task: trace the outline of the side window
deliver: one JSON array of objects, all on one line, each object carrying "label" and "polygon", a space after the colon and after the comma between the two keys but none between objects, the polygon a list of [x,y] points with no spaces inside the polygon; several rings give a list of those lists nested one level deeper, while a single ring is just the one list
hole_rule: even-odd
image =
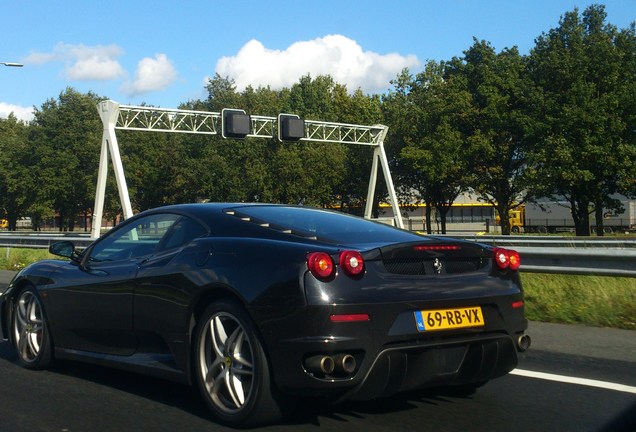
[{"label": "side window", "polygon": [[202,225],[190,218],[184,216],[179,219],[172,227],[169,233],[168,233],[160,246],[161,251],[182,246],[194,239],[202,236],[206,234],[206,230]]},{"label": "side window", "polygon": [[91,250],[89,260],[94,262],[107,261],[112,261],[135,258],[153,253],[162,239],[179,218],[179,215],[169,214],[155,214],[139,219],[125,227],[108,236],[101,241]]}]

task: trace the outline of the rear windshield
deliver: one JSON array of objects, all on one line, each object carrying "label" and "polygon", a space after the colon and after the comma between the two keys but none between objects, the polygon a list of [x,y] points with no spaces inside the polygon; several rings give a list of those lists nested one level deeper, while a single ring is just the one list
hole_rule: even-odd
[{"label": "rear windshield", "polygon": [[421,240],[419,236],[384,224],[337,212],[304,207],[264,206],[241,207],[236,209],[237,212],[265,222],[308,235],[312,235],[320,239],[340,243],[366,243],[412,241]]}]

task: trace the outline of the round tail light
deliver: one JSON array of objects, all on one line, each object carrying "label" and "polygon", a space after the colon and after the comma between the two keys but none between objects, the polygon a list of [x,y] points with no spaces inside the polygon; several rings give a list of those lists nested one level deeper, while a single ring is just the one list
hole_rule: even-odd
[{"label": "round tail light", "polygon": [[307,257],[307,265],[310,272],[317,278],[321,280],[325,280],[329,279],[334,276],[335,268],[334,264],[329,254],[322,252],[316,252],[310,253]]},{"label": "round tail light", "polygon": [[520,256],[518,252],[513,250],[509,250],[509,267],[511,270],[515,270],[519,269],[521,261]]},{"label": "round tail light", "polygon": [[339,261],[339,265],[347,275],[352,276],[358,276],[364,272],[364,261],[361,254],[356,251],[343,251],[340,255]]},{"label": "round tail light", "polygon": [[518,270],[521,262],[519,253],[515,251],[502,248],[495,248],[493,251],[494,256],[494,260],[498,267],[503,270],[507,269],[514,270]]}]

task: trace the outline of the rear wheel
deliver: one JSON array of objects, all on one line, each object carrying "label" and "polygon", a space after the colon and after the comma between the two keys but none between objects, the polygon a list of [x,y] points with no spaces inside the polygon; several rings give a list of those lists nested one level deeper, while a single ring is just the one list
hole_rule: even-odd
[{"label": "rear wheel", "polygon": [[261,342],[249,317],[242,307],[232,301],[219,301],[210,305],[203,314],[197,328],[194,358],[197,384],[207,404],[216,419],[225,424],[236,427],[242,427],[265,424],[277,421],[282,417],[281,401],[275,399],[267,359]]},{"label": "rear wheel", "polygon": [[12,328],[13,344],[17,351],[20,364],[26,368],[31,369],[43,369],[48,367],[52,360],[52,344],[46,320],[45,312],[37,292],[34,287],[30,286],[21,291],[14,306],[12,317]]}]

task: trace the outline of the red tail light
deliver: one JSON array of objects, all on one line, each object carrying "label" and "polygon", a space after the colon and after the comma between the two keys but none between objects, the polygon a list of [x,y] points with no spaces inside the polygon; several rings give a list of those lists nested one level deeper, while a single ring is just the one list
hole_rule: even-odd
[{"label": "red tail light", "polygon": [[[331,280],[335,275],[335,265],[330,255],[324,252],[314,252],[307,255],[307,266],[310,272],[317,278],[323,281]],[[338,265],[342,268],[343,273],[351,277],[357,277],[363,275],[365,268],[363,256],[357,251],[347,250],[340,253]]]},{"label": "red tail light", "polygon": [[502,248],[495,248],[493,251],[494,256],[494,260],[499,268],[503,270],[507,269],[514,270],[519,269],[521,261],[519,253],[515,251]]},{"label": "red tail light", "polygon": [[347,275],[352,276],[357,276],[363,273],[364,269],[364,261],[360,253],[356,251],[343,251],[340,255],[339,262],[340,266]]},{"label": "red tail light", "polygon": [[307,255],[307,265],[310,272],[317,278],[321,280],[326,280],[334,276],[335,268],[332,258],[327,253],[323,252],[315,252]]},{"label": "red tail light", "polygon": [[509,250],[510,255],[509,256],[509,267],[511,270],[515,270],[519,269],[520,265],[521,262],[519,253],[513,250]]}]

